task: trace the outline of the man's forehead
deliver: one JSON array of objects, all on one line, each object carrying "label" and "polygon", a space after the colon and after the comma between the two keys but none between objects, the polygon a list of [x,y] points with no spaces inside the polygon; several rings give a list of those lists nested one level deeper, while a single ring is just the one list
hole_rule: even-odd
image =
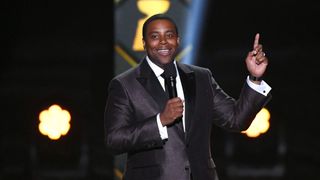
[{"label": "man's forehead", "polygon": [[149,23],[149,27],[150,25],[161,24],[169,24],[173,26],[174,26],[174,23],[167,19],[156,19],[152,21]]},{"label": "man's forehead", "polygon": [[160,20],[155,20],[150,23],[147,28],[147,31],[152,32],[164,32],[162,31],[168,32],[172,32],[176,33],[176,29],[174,25],[171,21],[164,19],[158,19]]}]

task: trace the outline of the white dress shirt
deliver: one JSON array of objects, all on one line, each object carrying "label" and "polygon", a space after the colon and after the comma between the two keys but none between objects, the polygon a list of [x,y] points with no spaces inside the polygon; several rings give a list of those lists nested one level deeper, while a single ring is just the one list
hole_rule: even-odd
[{"label": "white dress shirt", "polygon": [[[247,82],[249,86],[250,87],[256,91],[260,93],[265,96],[270,92],[271,88],[265,81],[262,81],[260,85],[258,85],[250,81],[248,75],[247,80]],[[149,65],[153,71],[160,83],[163,89],[165,90],[165,81],[161,75],[164,71],[164,70],[151,61],[147,55],[146,58],[146,59]],[[176,80],[177,96],[183,101],[184,109],[186,109],[185,107],[184,94],[182,86],[181,81],[176,65],[176,61],[174,61],[174,64],[176,68],[177,73]],[[157,116],[157,123],[160,135],[163,140],[166,139],[168,139],[167,127],[162,125],[162,124],[160,120],[160,112]],[[182,121],[184,132],[185,130],[185,111],[183,111]]]},{"label": "white dress shirt", "polygon": [[[165,91],[165,81],[163,77],[161,75],[164,71],[164,70],[152,62],[147,56],[146,58],[149,65],[155,74],[161,85],[164,91]],[[180,78],[176,65],[176,61],[174,61],[174,66],[175,64],[177,74],[176,79],[177,96],[183,101],[184,108],[185,110],[184,95],[184,94]],[[163,139],[167,139],[168,138],[167,127],[162,125],[161,121],[160,120],[160,112],[157,116],[157,122],[161,138]],[[184,132],[185,130],[185,119],[184,117],[185,111],[183,111],[182,121]]]}]

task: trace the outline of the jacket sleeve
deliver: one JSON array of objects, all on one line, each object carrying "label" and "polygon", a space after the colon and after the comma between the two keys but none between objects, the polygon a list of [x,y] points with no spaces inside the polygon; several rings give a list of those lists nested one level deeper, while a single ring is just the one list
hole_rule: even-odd
[{"label": "jacket sleeve", "polygon": [[215,124],[225,129],[232,131],[242,131],[248,128],[258,112],[262,109],[271,98],[270,92],[267,97],[263,95],[250,88],[247,83],[245,83],[240,94],[239,98],[236,100],[225,93],[219,86],[212,76],[211,72],[208,69],[208,75],[211,80],[211,86],[213,94],[214,94],[213,99],[213,119]]},{"label": "jacket sleeve", "polygon": [[104,119],[105,139],[105,143],[108,149],[112,151],[114,154],[118,154],[127,152],[131,152],[150,149],[162,146],[163,144],[159,132],[156,120],[156,115],[145,119],[135,119],[135,113],[134,107],[129,97],[127,89],[123,86],[119,80],[113,79],[110,83],[108,97],[106,105]]}]

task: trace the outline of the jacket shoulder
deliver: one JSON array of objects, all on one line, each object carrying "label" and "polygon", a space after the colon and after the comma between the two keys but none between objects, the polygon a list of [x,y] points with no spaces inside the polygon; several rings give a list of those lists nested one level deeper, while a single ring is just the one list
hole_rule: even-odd
[{"label": "jacket shoulder", "polygon": [[181,69],[182,69],[186,72],[191,71],[189,72],[193,72],[197,74],[199,74],[197,73],[204,74],[202,73],[209,74],[207,73],[211,74],[211,71],[207,68],[194,65],[186,64],[180,64]]},{"label": "jacket shoulder", "polygon": [[137,73],[137,67],[133,67],[135,68],[131,68],[115,76],[112,80],[125,81],[129,81],[136,77]]}]

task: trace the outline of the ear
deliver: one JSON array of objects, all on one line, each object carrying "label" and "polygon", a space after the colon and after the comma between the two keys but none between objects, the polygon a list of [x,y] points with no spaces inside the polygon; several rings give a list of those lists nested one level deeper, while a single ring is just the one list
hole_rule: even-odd
[{"label": "ear", "polygon": [[144,50],[145,48],[146,50],[145,46],[145,42],[143,38],[142,41]]},{"label": "ear", "polygon": [[179,47],[180,44],[180,37],[177,37],[177,43]]}]

